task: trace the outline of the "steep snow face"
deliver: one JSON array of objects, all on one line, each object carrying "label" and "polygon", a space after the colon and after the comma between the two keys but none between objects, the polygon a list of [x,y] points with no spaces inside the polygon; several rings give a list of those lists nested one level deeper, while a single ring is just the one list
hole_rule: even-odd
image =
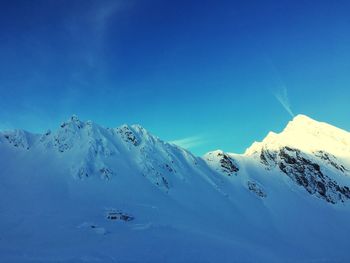
[{"label": "steep snow face", "polygon": [[280,134],[270,132],[266,138],[261,142],[256,142],[245,152],[244,156],[254,158],[264,165],[266,169],[270,170],[276,168],[292,179],[296,183],[304,188],[310,193],[327,201],[332,203],[343,202],[350,198],[349,178],[350,144],[350,134],[347,132],[325,123],[318,122],[310,118],[303,115],[299,115],[294,118]]}]

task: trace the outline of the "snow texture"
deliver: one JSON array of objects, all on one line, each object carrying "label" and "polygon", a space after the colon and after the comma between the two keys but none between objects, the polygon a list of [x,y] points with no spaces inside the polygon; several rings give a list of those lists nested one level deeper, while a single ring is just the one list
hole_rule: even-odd
[{"label": "snow texture", "polygon": [[347,242],[350,231],[350,133],[302,115],[297,115],[280,134],[269,133],[263,141],[255,143],[242,155],[225,152],[218,150],[199,157],[173,144],[162,141],[138,125],[123,125],[117,128],[104,128],[90,121],[80,121],[76,115],[61,124],[57,130],[38,135],[20,130],[0,132],[0,262],[346,262],[350,261]]}]

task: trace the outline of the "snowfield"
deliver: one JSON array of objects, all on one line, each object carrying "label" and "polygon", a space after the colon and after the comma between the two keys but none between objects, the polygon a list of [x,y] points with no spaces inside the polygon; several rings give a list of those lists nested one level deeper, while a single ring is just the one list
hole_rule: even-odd
[{"label": "snowfield", "polygon": [[0,262],[350,262],[349,246],[350,218],[350,133],[302,115],[297,115],[280,134],[271,133],[261,142],[256,142],[243,154],[226,153],[218,150],[199,157],[173,144],[167,143],[152,135],[139,125],[104,128],[90,121],[82,122],[75,116],[60,125],[57,130],[38,135],[20,130],[0,132]]}]

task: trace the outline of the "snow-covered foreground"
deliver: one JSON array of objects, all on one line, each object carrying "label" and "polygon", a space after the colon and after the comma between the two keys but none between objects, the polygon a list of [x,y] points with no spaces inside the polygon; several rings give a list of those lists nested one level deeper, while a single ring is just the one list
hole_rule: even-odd
[{"label": "snow-covered foreground", "polygon": [[61,125],[57,131],[36,135],[22,131],[4,132],[0,136],[0,262],[349,262],[348,241],[350,230],[350,171],[350,134],[326,124],[314,121],[305,116],[297,116],[280,135],[270,134],[262,143],[256,143],[242,155],[214,151],[200,158],[174,145],[168,144],[153,136],[140,126],[124,126],[114,129],[105,129],[91,122],[81,122],[75,117]]}]

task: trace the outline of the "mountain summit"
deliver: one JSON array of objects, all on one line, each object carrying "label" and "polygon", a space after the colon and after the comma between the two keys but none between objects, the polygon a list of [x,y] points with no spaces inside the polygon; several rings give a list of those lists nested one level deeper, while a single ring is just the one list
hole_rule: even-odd
[{"label": "mountain summit", "polygon": [[269,133],[265,139],[261,142],[256,142],[245,152],[245,156],[254,158],[264,165],[266,169],[271,170],[276,168],[292,179],[295,183],[306,189],[309,193],[326,200],[331,203],[342,202],[350,198],[350,190],[348,186],[344,181],[349,175],[350,147],[350,133],[325,123],[318,122],[304,115],[297,115],[280,134]]},{"label": "mountain summit", "polygon": [[350,133],[333,126],[326,123],[316,121],[304,115],[297,115],[293,120],[289,122],[285,129],[281,133],[277,134],[272,132],[260,143],[254,143],[251,147],[247,149],[246,154],[249,154],[255,151],[255,148],[259,148],[263,145],[269,145],[270,148],[277,147],[281,144],[297,148],[305,152],[311,153],[315,151],[326,151],[340,157],[350,157]]},{"label": "mountain summit", "polygon": [[[256,142],[242,154],[227,153],[217,150],[198,157],[175,145],[161,140],[139,125],[125,125],[115,128],[104,128],[90,121],[80,121],[76,115],[64,122],[54,131],[48,131],[43,134],[34,134],[21,130],[0,133],[0,197],[1,225],[0,253],[5,261],[46,261],[50,259],[79,262],[89,258],[107,262],[116,257],[122,261],[141,261],[145,258],[160,262],[204,260],[225,262],[248,261],[279,262],[287,257],[293,262],[300,260],[324,260],[331,256],[342,261],[348,258],[346,243],[350,229],[350,134],[345,131],[302,115],[297,115],[281,133],[270,132],[262,142]],[[43,248],[42,242],[56,245]],[[297,255],[296,250],[304,252]]]}]

